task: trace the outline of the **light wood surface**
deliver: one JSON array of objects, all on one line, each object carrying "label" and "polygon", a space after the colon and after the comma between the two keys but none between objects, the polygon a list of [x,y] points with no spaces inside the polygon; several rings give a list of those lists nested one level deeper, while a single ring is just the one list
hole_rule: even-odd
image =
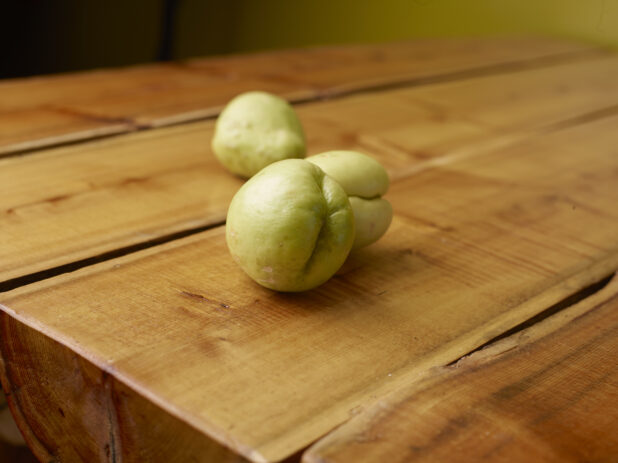
[{"label": "light wood surface", "polygon": [[[223,223],[229,202],[242,182],[223,170],[210,151],[213,122],[208,121],[143,132],[46,151],[26,156],[0,160],[0,183],[6,193],[0,197],[0,212],[3,218],[0,240],[8,244],[0,249],[0,282],[17,278],[186,230]],[[372,154],[386,166],[394,181],[423,169],[462,157],[477,155],[540,133],[557,129],[603,111],[618,112],[618,57],[589,59],[584,67],[581,63],[560,64],[549,68],[524,70],[511,74],[472,78],[462,81],[368,93],[299,106],[297,111],[306,129],[310,154],[333,149],[355,149]],[[497,110],[509,106],[509,113]]]},{"label": "light wood surface", "polygon": [[310,154],[321,152],[340,145],[375,154],[387,168],[392,178],[396,179],[432,165],[450,162],[453,158],[469,156],[520,140],[531,135],[568,125],[576,125],[599,113],[603,116],[618,112],[618,90],[616,86],[618,63],[616,55],[580,63],[568,63],[545,69],[529,69],[502,75],[483,76],[413,88],[405,88],[390,92],[368,93],[354,98],[304,106],[299,111],[307,128]]},{"label": "light wood surface", "polygon": [[548,65],[565,59],[570,61],[597,55],[603,51],[583,44],[564,41],[522,37],[487,40],[476,38],[433,38],[408,42],[354,46],[345,45],[337,47],[278,51],[250,56],[231,56],[218,59],[196,60],[188,63],[191,67],[210,71],[219,75],[243,76],[257,73],[263,78],[287,82],[316,90],[321,97],[339,95],[371,88],[378,88],[394,84],[416,84],[443,79],[459,79],[467,75],[477,75],[487,72],[501,72],[533,66]]},{"label": "light wood surface", "polygon": [[[618,59],[613,53],[585,45],[537,39],[431,40],[410,43],[335,47],[191,60],[185,62],[0,82],[0,155],[27,151],[0,161],[0,289],[17,288],[0,296],[0,377],[11,409],[28,444],[41,461],[205,462],[299,462],[304,449],[326,435],[305,457],[307,462],[403,461],[415,451],[433,461],[453,454],[510,460],[529,455],[549,461],[607,460],[617,444],[603,432],[615,425],[615,280],[597,294],[505,340],[493,342],[510,330],[564,304],[618,269],[618,156]],[[396,214],[392,228],[380,242],[355,254],[328,284],[301,295],[277,294],[256,286],[232,262],[225,247],[223,223],[227,205],[242,181],[223,171],[210,152],[213,121],[183,122],[213,117],[234,94],[260,87],[294,100],[307,133],[310,154],[336,148],[370,152],[386,166],[394,182],[388,195]],[[411,442],[401,429],[409,420],[418,420]],[[67,142],[75,146],[29,152],[38,148]],[[489,341],[492,346],[446,367]],[[512,395],[497,393],[528,381]],[[375,438],[392,431],[406,439]],[[455,438],[426,440],[448,432]]]},{"label": "light wood surface", "polygon": [[[84,404],[68,411],[76,415],[71,424],[50,413],[48,433],[80,430],[80,435],[94,435],[97,442],[109,439],[97,420],[82,410],[115,410],[100,404],[109,394],[98,379],[110,375],[173,416],[252,461],[278,461],[302,449],[361,410],[363,406],[425,374],[430,368],[448,363],[611,272],[618,266],[616,165],[616,116],[557,131],[509,147],[425,170],[396,183],[388,194],[397,215],[392,228],[380,242],[353,256],[335,278],[315,291],[297,295],[277,294],[254,285],[230,259],[225,245],[222,227],[4,294],[2,351],[5,362],[4,378],[15,402],[55,403],[49,394],[71,399],[75,393]],[[48,336],[92,363],[73,362],[75,375],[93,377],[86,397],[79,381],[47,382],[43,398],[27,364],[46,362],[66,376],[66,360],[55,360],[55,347],[34,348]],[[41,423],[21,407],[25,423]],[[25,384],[13,390],[10,382],[21,377]],[[18,348],[25,337],[33,336],[28,348]]]},{"label": "light wood surface", "polygon": [[38,108],[0,110],[0,156],[16,152],[46,147],[50,145],[66,143],[121,133],[133,130],[132,124],[127,121],[90,117],[70,111],[59,110],[51,108],[42,107]]},{"label": "light wood surface", "polygon": [[202,59],[181,63],[140,66],[122,69],[4,81],[0,82],[0,155],[73,141],[202,118],[215,115],[230,98],[243,91],[259,89],[280,94],[293,101],[314,99],[370,87],[422,79],[445,78],[454,73],[467,72],[493,72],[525,65],[549,65],[563,59],[582,59],[604,53],[593,47],[561,40],[535,39],[508,39],[489,41],[477,39],[452,39],[402,43],[395,45],[371,45],[325,48],[264,53],[257,55]]},{"label": "light wood surface", "polygon": [[437,369],[426,379],[394,393],[332,433],[309,449],[302,458],[304,463],[393,462],[550,462],[614,461],[618,451],[618,410],[617,406],[618,369],[618,278],[614,277],[606,289],[529,328],[459,361],[454,365]]}]

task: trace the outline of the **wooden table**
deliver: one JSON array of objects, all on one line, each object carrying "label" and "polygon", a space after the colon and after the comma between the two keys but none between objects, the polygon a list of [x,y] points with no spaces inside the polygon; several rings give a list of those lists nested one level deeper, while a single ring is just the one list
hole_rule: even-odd
[{"label": "wooden table", "polygon": [[[618,456],[618,229],[618,55],[593,46],[547,39],[464,39],[284,51],[0,82],[0,273],[2,384],[15,419],[32,450],[41,462],[329,462],[486,461],[615,461]],[[293,101],[307,133],[310,155],[329,149],[359,149],[381,160],[392,177],[388,198],[396,211],[392,227],[381,241],[354,254],[326,285],[304,294],[279,294],[257,286],[231,261],[224,240],[224,220],[229,201],[241,183],[216,163],[209,146],[217,111],[235,94],[255,88],[275,92]]]}]

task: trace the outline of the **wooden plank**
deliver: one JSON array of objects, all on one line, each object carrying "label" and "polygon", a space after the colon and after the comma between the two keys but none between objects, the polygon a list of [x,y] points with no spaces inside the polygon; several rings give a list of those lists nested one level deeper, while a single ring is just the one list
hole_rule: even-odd
[{"label": "wooden plank", "polygon": [[[349,418],[359,407],[403,386],[429,369],[450,362],[618,268],[616,160],[616,117],[547,135],[497,152],[426,170],[395,184],[389,195],[397,214],[393,226],[380,242],[352,256],[335,278],[315,291],[292,295],[274,293],[252,283],[228,257],[223,227],[12,291],[3,296],[2,353],[4,358],[34,357],[33,362],[49,361],[52,368],[55,353],[42,349],[12,349],[22,341],[21,325],[36,339],[49,337],[89,361],[97,378],[103,371],[191,427],[253,461],[277,461],[295,453]],[[83,388],[53,381],[11,385],[11,377],[29,378],[19,370],[26,360],[5,362],[4,380],[12,393],[10,401],[54,404],[51,396],[69,397]],[[72,435],[96,435],[100,420],[90,420],[80,407],[69,410],[83,430]],[[50,415],[46,430],[53,442],[55,432],[68,434],[61,420]],[[98,408],[96,397],[105,395],[95,381],[89,407]],[[44,398],[36,394],[42,388],[48,392]]]},{"label": "wooden plank", "polygon": [[35,108],[8,110],[0,110],[0,156],[7,153],[46,147],[51,145],[76,141],[127,132],[133,130],[133,124],[128,121],[109,119],[79,114],[59,108],[39,107]]},{"label": "wooden plank", "polygon": [[324,438],[307,451],[303,458],[305,463],[370,462],[452,462],[454,454],[461,462],[521,462],[536,461],[550,462],[613,461],[618,453],[618,396],[618,280],[615,276],[613,282],[603,291],[528,329],[461,360],[457,364],[434,371],[430,377],[394,393]]},{"label": "wooden plank", "polygon": [[130,120],[137,126],[143,128],[154,127],[198,119],[216,115],[228,101],[240,93],[257,89],[281,95],[292,101],[316,99],[316,92],[310,88],[304,87],[278,80],[259,77],[256,69],[241,78],[217,74],[212,74],[178,63],[160,66],[138,67],[125,71],[119,77],[114,76],[115,87],[108,88],[110,76],[96,82],[83,83],[84,94],[75,96],[67,95],[60,104],[65,108],[80,113],[93,114],[99,117],[114,119],[120,117]]},{"label": "wooden plank", "polygon": [[[560,82],[556,81],[555,76],[542,70],[528,70],[522,80],[522,72],[507,73],[499,79],[492,79],[487,76],[471,80],[461,80],[447,84],[430,86],[414,94],[414,98],[426,104],[449,108],[452,114],[464,116],[493,128],[512,127],[514,120],[533,125],[562,119],[555,110],[558,106],[566,105],[574,109],[586,104],[589,100],[598,101],[603,96],[612,98],[616,91],[612,83],[616,65],[610,60],[595,60],[597,64],[591,63],[594,69],[592,74],[585,63],[574,63],[570,66],[560,68],[567,72],[568,76]],[[531,101],[539,108],[531,110]]]},{"label": "wooden plank", "polygon": [[[208,462],[234,463],[246,461],[235,453],[205,438],[203,434],[187,426],[176,418],[164,413],[157,407],[90,363],[58,343],[4,317],[7,331],[19,333],[15,338],[2,338],[7,347],[2,347],[3,361],[9,365],[15,363],[24,367],[18,372],[9,367],[11,374],[3,384],[12,399],[14,415],[30,447],[41,461],[79,461],[96,462],[100,461],[145,462]],[[28,353],[45,351],[51,355],[43,357],[32,356]],[[59,420],[55,428],[46,430],[45,423]],[[54,389],[42,385],[42,377],[47,385],[54,384]],[[25,395],[19,393],[22,386],[29,392]],[[41,404],[33,401],[35,397],[46,401]],[[83,424],[97,422],[92,428]]]},{"label": "wooden plank", "polygon": [[550,64],[557,59],[579,59],[604,53],[590,46],[572,42],[544,39],[506,39],[489,41],[478,39],[445,40],[410,42],[398,44],[319,48],[301,51],[291,50],[271,53],[195,60],[191,62],[141,66],[129,68],[5,81],[0,82],[0,155],[71,141],[88,139],[107,134],[186,121],[215,115],[230,98],[244,91],[259,89],[276,93],[294,101],[313,99],[326,95],[364,88],[482,68],[489,72],[499,71],[501,66]]},{"label": "wooden plank", "polygon": [[[23,157],[0,160],[0,180],[4,193],[0,200],[3,224],[0,228],[0,242],[8,243],[0,249],[0,281],[6,281],[189,229],[223,223],[230,199],[242,182],[223,170],[210,151],[213,122],[206,122],[143,132],[35,154]],[[373,154],[386,166],[394,180],[441,162],[479,153],[513,142],[585,114],[618,104],[618,58],[610,57],[589,61],[586,66],[567,64],[551,68],[469,80],[460,99],[468,100],[471,93],[484,102],[474,108],[473,114],[458,113],[459,100],[454,97],[448,102],[429,106],[422,100],[424,93],[438,94],[435,86],[385,91],[299,106],[298,112],[307,132],[310,154],[333,149],[355,149]],[[521,95],[522,100],[511,100],[507,103],[515,109],[509,127],[504,121],[500,126],[490,127],[485,123],[498,106],[507,104],[503,93],[492,89],[502,88]],[[569,85],[571,90],[555,103],[553,89],[561,85]],[[443,93],[458,82],[437,85]],[[489,88],[493,98],[483,98]]]},{"label": "wooden plank", "polygon": [[247,76],[239,81],[194,70],[178,64],[140,66],[117,70],[106,70],[57,76],[12,80],[0,82],[0,118],[6,121],[0,140],[0,152],[4,154],[26,149],[32,149],[69,140],[83,140],[100,136],[102,131],[115,127],[117,132],[163,124],[158,118],[165,118],[168,124],[186,119],[193,119],[215,115],[226,102],[238,93],[258,88],[283,95],[291,99],[304,99],[313,97],[313,93],[285,83],[268,82]]},{"label": "wooden plank", "polygon": [[129,245],[177,232],[183,229],[222,222],[230,199],[242,181],[226,172],[209,151],[212,125],[200,125],[134,134],[130,140],[116,138],[14,159],[0,161],[0,182],[7,193],[1,200],[3,216],[1,262],[3,280],[78,260]]},{"label": "wooden plank", "polygon": [[584,65],[580,63],[565,64],[551,69],[534,69],[497,76],[487,76],[375,94],[361,95],[342,104],[338,100],[317,105],[307,105],[300,110],[303,121],[308,119],[308,143],[311,153],[319,153],[341,144],[378,155],[394,178],[402,177],[423,168],[459,157],[473,155],[483,150],[510,143],[517,139],[567,123],[578,123],[580,117],[608,108],[616,112],[618,100],[618,90],[615,83],[618,76],[618,59],[614,56],[590,61]]},{"label": "wooden plank", "polygon": [[365,89],[404,83],[418,83],[437,78],[469,72],[498,71],[502,66],[515,64],[535,66],[559,57],[590,52],[590,47],[582,44],[544,38],[503,38],[490,40],[475,38],[430,38],[398,43],[343,46],[276,51],[259,55],[190,61],[192,67],[211,71],[220,74],[228,73],[239,77],[258,70],[260,76],[294,83],[319,90],[321,95],[339,95]]}]

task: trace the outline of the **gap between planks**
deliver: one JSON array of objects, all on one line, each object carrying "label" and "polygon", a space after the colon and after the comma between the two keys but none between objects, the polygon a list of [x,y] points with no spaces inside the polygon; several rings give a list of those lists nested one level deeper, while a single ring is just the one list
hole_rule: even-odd
[{"label": "gap between planks", "polygon": [[[546,68],[576,62],[583,62],[612,54],[608,48],[597,48],[560,53],[555,55],[532,58],[520,61],[515,61],[475,67],[465,70],[444,73],[431,76],[407,78],[385,83],[377,83],[355,88],[335,87],[331,89],[317,90],[314,95],[288,98],[291,103],[297,106],[315,102],[330,100],[363,93],[373,93],[409,87],[417,87],[511,73],[522,72],[529,70]],[[90,114],[86,112],[65,108],[61,104],[49,109],[59,112],[67,112],[91,120],[102,120],[123,123],[121,127],[114,126],[97,129],[91,136],[81,137],[81,132],[70,133],[51,143],[43,139],[34,142],[28,141],[21,144],[23,148],[13,146],[4,150],[0,146],[0,158],[26,155],[45,149],[75,145],[91,141],[119,137],[140,131],[182,125],[190,123],[215,119],[223,108],[219,106],[183,113],[150,123],[141,123],[131,118],[111,118]]]},{"label": "gap between planks", "polygon": [[472,355],[482,350],[489,349],[504,339],[517,335],[521,332],[543,322],[547,319],[578,304],[583,301],[594,296],[608,286],[616,277],[617,268],[607,275],[599,280],[584,287],[566,296],[561,300],[517,325],[494,337],[472,350],[449,363],[445,366],[451,366],[456,364],[463,359]]},{"label": "gap between planks", "polygon": [[336,439],[338,432],[342,427],[344,435],[346,427],[351,421],[361,419],[365,416],[372,416],[380,407],[379,403],[389,403],[389,397],[396,397],[403,390],[429,388],[433,382],[438,381],[451,370],[471,365],[478,366],[485,364],[507,353],[552,334],[574,320],[591,312],[607,301],[607,294],[611,294],[618,286],[618,269],[616,269],[598,281],[575,291],[558,302],[518,325],[491,339],[478,347],[446,364],[438,365],[426,371],[414,381],[394,390],[387,395],[365,406],[362,410],[336,426],[302,450],[298,462],[309,463],[327,463],[319,457],[323,439],[327,444],[332,438]]}]

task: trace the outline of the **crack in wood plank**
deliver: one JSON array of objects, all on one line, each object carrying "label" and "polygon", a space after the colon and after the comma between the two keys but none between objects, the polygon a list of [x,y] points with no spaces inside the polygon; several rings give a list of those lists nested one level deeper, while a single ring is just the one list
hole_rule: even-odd
[{"label": "crack in wood plank", "polygon": [[113,117],[94,114],[83,111],[70,108],[59,105],[50,104],[42,106],[43,109],[48,109],[58,113],[87,119],[99,122],[114,123],[122,123],[129,126],[127,131],[129,132],[139,127],[131,118],[123,117]]},{"label": "crack in wood plank", "polygon": [[118,420],[114,398],[113,383],[114,379],[113,376],[106,371],[102,371],[103,379],[103,385],[105,392],[105,396],[107,412],[107,418],[109,429],[109,441],[105,448],[107,454],[111,463],[122,463],[122,453],[120,449],[121,444],[120,435],[118,428]]}]

